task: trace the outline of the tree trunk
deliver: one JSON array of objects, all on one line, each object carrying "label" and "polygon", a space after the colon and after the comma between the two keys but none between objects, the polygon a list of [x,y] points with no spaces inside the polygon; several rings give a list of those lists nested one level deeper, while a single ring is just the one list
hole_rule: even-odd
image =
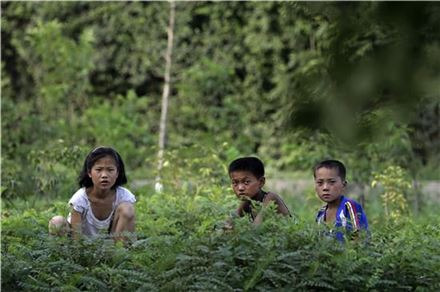
[{"label": "tree trunk", "polygon": [[157,173],[155,187],[156,191],[160,192],[162,190],[161,177],[161,173],[163,165],[164,159],[164,154],[166,135],[167,134],[166,129],[169,95],[171,82],[171,63],[172,59],[173,39],[174,32],[175,14],[175,2],[170,0],[170,8],[169,25],[167,30],[168,40],[167,48],[166,52],[165,57],[166,62],[165,67],[164,84],[162,98],[161,114],[159,132],[159,141],[158,160]]},{"label": "tree trunk", "polygon": [[413,179],[412,183],[413,189],[413,210],[415,215],[418,215],[420,209],[420,205],[421,197],[420,199],[421,193],[419,183],[416,179]]}]

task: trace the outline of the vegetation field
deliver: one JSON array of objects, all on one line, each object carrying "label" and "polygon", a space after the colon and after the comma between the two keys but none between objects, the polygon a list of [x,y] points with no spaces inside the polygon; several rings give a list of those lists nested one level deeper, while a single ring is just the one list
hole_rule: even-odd
[{"label": "vegetation field", "polygon": [[[276,215],[273,209],[267,209],[263,224],[255,228],[246,218],[235,218],[233,230],[226,231],[221,228],[238,202],[221,172],[223,168],[220,163],[208,174],[209,164],[191,163],[180,171],[189,173],[186,183],[172,184],[176,180],[171,176],[165,176],[165,190],[160,194],[146,187],[136,191],[137,239],[130,246],[115,245],[111,239],[83,240],[76,241],[47,235],[47,225],[48,219],[57,214],[67,215],[67,198],[60,198],[49,201],[39,200],[32,207],[29,202],[15,201],[15,207],[2,208],[2,291],[123,291],[266,291],[270,290],[285,291],[345,290],[372,291],[437,291],[440,287],[440,220],[434,208],[425,206],[422,215],[407,214],[395,220],[385,216],[382,208],[373,202],[381,197],[369,198],[367,209],[372,234],[370,239],[342,244],[331,238],[325,237],[314,221],[314,215],[320,203],[308,192],[285,198],[294,217],[285,219]],[[172,174],[180,170],[173,168]]]},{"label": "vegetation field", "polygon": [[[176,1],[1,1],[1,291],[312,291],[333,290],[356,291],[440,291],[440,229],[439,202],[434,193],[423,193],[423,181],[440,181],[440,2],[428,2]],[[129,180],[127,187],[136,195],[136,239],[129,246],[116,245],[108,238],[74,240],[49,236],[46,227],[52,215],[68,215],[67,201],[77,189],[77,176],[88,152],[101,144],[113,147],[122,155]],[[371,230],[370,239],[341,244],[323,235],[325,230],[315,224],[314,217],[321,204],[314,193],[311,169],[318,161],[329,158],[342,160],[348,169],[349,196],[364,204]],[[280,218],[267,208],[263,224],[255,228],[246,218],[234,218],[234,228],[226,232],[222,227],[238,203],[230,188],[226,165],[240,156],[258,156],[265,164],[267,181],[306,181],[302,188],[280,191],[294,217]],[[158,194],[153,187],[155,179],[160,177],[164,190]]]}]

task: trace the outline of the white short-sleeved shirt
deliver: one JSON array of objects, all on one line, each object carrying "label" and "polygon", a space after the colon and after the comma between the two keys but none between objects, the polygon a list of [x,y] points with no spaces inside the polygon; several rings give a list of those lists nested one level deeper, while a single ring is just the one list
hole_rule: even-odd
[{"label": "white short-sleeved shirt", "polygon": [[[101,220],[97,219],[94,215],[87,195],[86,190],[84,187],[78,190],[71,198],[68,203],[73,209],[81,214],[82,234],[88,236],[92,236],[104,233],[107,234],[115,211],[119,204],[126,202],[134,204],[136,200],[135,196],[127,189],[123,187],[118,186],[116,189],[116,196],[112,206],[112,210],[110,214],[107,219]],[[71,213],[69,213],[67,221],[71,224]]]}]

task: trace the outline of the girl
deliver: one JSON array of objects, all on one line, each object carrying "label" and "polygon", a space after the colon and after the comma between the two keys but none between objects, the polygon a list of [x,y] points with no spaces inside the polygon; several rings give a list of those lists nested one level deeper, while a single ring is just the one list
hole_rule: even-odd
[{"label": "girl", "polygon": [[55,216],[49,222],[49,233],[55,235],[71,234],[75,239],[81,234],[89,237],[104,233],[108,233],[113,235],[115,241],[127,241],[122,232],[135,232],[135,217],[134,204],[136,201],[135,196],[127,189],[120,186],[128,182],[125,173],[124,164],[121,157],[117,151],[109,147],[98,147],[89,153],[86,158],[82,169],[79,176],[79,181],[80,189],[73,195],[69,201],[71,209],[67,220],[61,216]]}]

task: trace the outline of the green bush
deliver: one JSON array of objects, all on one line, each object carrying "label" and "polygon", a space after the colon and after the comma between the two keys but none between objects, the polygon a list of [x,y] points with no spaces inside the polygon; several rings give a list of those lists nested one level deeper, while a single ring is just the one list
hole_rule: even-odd
[{"label": "green bush", "polygon": [[78,290],[99,291],[116,290],[207,291],[324,290],[341,290],[382,291],[405,290],[437,291],[440,287],[440,259],[438,253],[440,246],[440,230],[438,217],[433,216],[426,220],[410,218],[398,224],[371,224],[372,238],[367,244],[351,242],[340,244],[330,238],[322,237],[318,226],[306,218],[295,219],[279,217],[273,210],[269,210],[262,225],[255,227],[245,218],[234,219],[234,229],[226,232],[221,227],[229,212],[235,208],[237,202],[230,190],[218,184],[206,184],[198,192],[169,187],[162,193],[136,192],[138,200],[136,207],[138,240],[129,247],[116,246],[106,239],[72,241],[66,238],[51,237],[47,235],[47,220],[55,214],[67,215],[66,204],[61,202],[38,209],[2,211],[2,288],[6,291],[74,291]]},{"label": "green bush", "polygon": [[66,197],[74,191],[76,187],[76,181],[81,165],[83,157],[85,157],[87,149],[77,146],[70,146],[64,140],[60,139],[56,141],[49,141],[44,148],[37,150],[30,150],[21,157],[19,161],[11,159],[7,156],[2,158],[2,198],[8,204],[14,204],[15,201],[19,201],[30,197],[39,200],[48,199],[56,197]]}]

